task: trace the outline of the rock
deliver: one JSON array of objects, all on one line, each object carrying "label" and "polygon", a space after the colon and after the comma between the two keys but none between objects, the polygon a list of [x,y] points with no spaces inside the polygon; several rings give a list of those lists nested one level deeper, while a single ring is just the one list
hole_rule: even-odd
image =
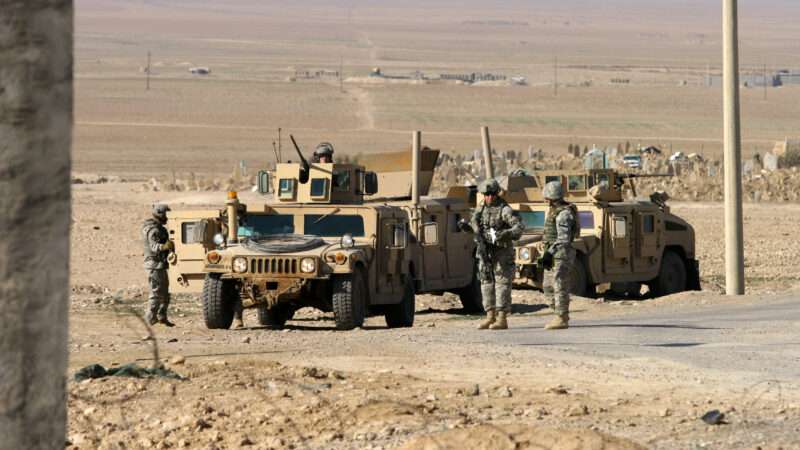
[{"label": "rock", "polygon": [[661,410],[659,415],[661,416],[659,417],[668,417],[672,416],[672,412],[671,409],[667,408]]},{"label": "rock", "polygon": [[181,365],[185,363],[186,362],[186,358],[182,355],[174,355],[169,361],[170,364],[177,365]]},{"label": "rock", "polygon": [[247,337],[245,337],[240,341],[244,344],[248,344],[251,343],[251,339],[248,335]]},{"label": "rock", "polygon": [[84,416],[90,416],[94,414],[97,410],[97,408],[93,406],[85,409],[82,412]]},{"label": "rock", "polygon": [[702,416],[701,415],[701,420],[707,424],[712,425],[716,425],[725,424],[724,420],[725,414],[716,409],[715,410],[711,410],[707,412]]},{"label": "rock", "polygon": [[426,402],[434,402],[438,400],[438,398],[433,394],[431,394],[426,397]]},{"label": "rock", "polygon": [[513,396],[511,389],[508,386],[504,386],[499,388],[498,387],[497,394],[499,397],[509,398]]},{"label": "rock", "polygon": [[177,446],[180,447],[190,447],[191,443],[188,440],[184,439],[179,439],[177,443]]},{"label": "rock", "polygon": [[573,405],[567,412],[567,416],[572,417],[577,417],[589,415],[589,408],[585,405],[579,404],[577,405]]},{"label": "rock", "polygon": [[479,384],[475,384],[465,390],[465,395],[470,396],[476,396],[480,395],[480,388]]},{"label": "rock", "polygon": [[547,389],[546,392],[549,393],[560,395],[566,395],[569,393],[567,389],[563,386],[561,385],[556,385],[558,386],[554,386]]},{"label": "rock", "polygon": [[323,378],[327,378],[328,374],[320,370],[315,367],[304,367],[301,372],[301,376],[315,378],[319,379]]},{"label": "rock", "polygon": [[178,339],[176,338],[171,338],[166,341],[168,343],[174,343],[178,342]]},{"label": "rock", "polygon": [[255,444],[246,436],[243,436],[243,437],[241,440],[239,445],[242,446],[250,446]]},{"label": "rock", "polygon": [[265,446],[268,448],[272,449],[276,449],[280,448],[284,446],[285,442],[282,438],[275,436],[271,436],[266,438],[265,442]]}]

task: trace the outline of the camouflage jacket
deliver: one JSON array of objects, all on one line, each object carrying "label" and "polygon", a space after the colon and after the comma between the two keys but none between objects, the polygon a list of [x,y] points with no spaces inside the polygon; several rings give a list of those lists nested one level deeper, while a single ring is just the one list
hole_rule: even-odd
[{"label": "camouflage jacket", "polygon": [[161,250],[161,244],[166,243],[169,238],[167,230],[160,222],[152,218],[145,221],[142,227],[141,232],[144,248],[144,268],[148,270],[162,270],[168,268],[167,257],[169,252]]},{"label": "camouflage jacket", "polygon": [[573,240],[580,235],[580,228],[578,222],[577,209],[573,204],[565,203],[565,204],[551,208],[545,221],[545,245],[547,245],[547,251],[557,258],[570,258],[574,253],[572,246]]},{"label": "camouflage jacket", "polygon": [[471,226],[476,233],[481,233],[487,244],[496,248],[513,248],[513,242],[521,237],[524,231],[524,226],[517,212],[512,209],[503,199],[497,198],[493,204],[489,205],[484,204],[480,207],[476,209],[471,218]]}]

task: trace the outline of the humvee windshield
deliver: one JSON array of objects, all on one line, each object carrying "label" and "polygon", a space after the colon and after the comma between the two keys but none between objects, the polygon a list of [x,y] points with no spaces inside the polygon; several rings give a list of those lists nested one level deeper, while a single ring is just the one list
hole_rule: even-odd
[{"label": "humvee windshield", "polygon": [[292,215],[275,215],[277,214],[263,215],[249,214],[243,216],[241,225],[238,230],[239,237],[253,237],[277,234],[294,234],[294,219]]},{"label": "humvee windshield", "polygon": [[325,237],[340,237],[348,233],[355,237],[363,237],[365,234],[363,217],[358,215],[340,215],[332,214],[327,216],[318,214],[309,214],[304,216],[304,233],[308,235],[315,235]]},{"label": "humvee windshield", "polygon": [[[546,215],[544,211],[518,211],[522,220],[526,230],[530,230],[543,229]],[[578,211],[578,219],[582,230],[583,229],[594,229],[594,214],[590,211]]]}]

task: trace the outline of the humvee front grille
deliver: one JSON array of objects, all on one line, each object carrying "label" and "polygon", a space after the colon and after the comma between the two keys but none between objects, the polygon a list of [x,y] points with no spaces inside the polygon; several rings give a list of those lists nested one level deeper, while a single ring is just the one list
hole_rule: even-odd
[{"label": "humvee front grille", "polygon": [[276,258],[252,258],[250,262],[250,272],[256,274],[296,274],[298,271],[298,264],[296,259],[290,258]]}]

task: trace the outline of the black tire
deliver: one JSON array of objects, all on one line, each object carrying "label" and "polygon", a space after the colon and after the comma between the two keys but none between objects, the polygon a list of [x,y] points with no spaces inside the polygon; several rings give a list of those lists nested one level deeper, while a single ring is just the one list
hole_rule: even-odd
[{"label": "black tire", "polygon": [[204,320],[208,329],[229,329],[232,323],[234,316],[234,305],[238,295],[235,285],[232,281],[221,279],[219,274],[207,274],[205,278],[202,294],[203,312]]},{"label": "black tire", "polygon": [[570,294],[582,297],[587,297],[589,294],[589,285],[587,269],[582,257],[578,255],[575,260],[572,270],[571,279],[572,286],[571,286]]},{"label": "black tire", "polygon": [[287,321],[290,320],[294,312],[290,305],[284,304],[279,304],[272,307],[262,306],[258,306],[257,311],[258,321],[260,325],[271,329],[283,329]]},{"label": "black tire", "polygon": [[350,330],[362,326],[366,315],[366,285],[361,270],[357,270],[351,274],[345,275],[337,275],[333,277],[332,307],[337,330]]},{"label": "black tire", "polygon": [[475,266],[470,284],[455,291],[455,292],[459,297],[464,311],[469,314],[480,314],[485,312],[482,301],[481,284],[478,278],[478,268]]},{"label": "black tire", "polygon": [[686,265],[682,257],[677,253],[670,250],[666,250],[663,255],[660,269],[658,277],[651,283],[651,288],[655,296],[663,296],[685,291],[687,288],[687,276]]},{"label": "black tire", "polygon": [[405,280],[403,297],[400,303],[386,306],[385,317],[388,328],[412,327],[414,322],[415,312],[415,291],[413,282],[410,275],[407,275]]}]

